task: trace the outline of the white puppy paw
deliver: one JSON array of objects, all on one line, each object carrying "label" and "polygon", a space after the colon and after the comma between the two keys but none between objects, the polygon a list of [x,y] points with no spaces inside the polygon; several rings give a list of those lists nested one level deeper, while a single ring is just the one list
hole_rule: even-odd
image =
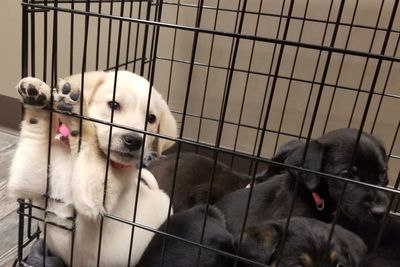
[{"label": "white puppy paw", "polygon": [[26,106],[38,108],[42,108],[48,105],[50,101],[51,95],[51,91],[50,87],[39,79],[31,77],[26,77],[21,80],[16,87],[17,91],[21,96],[21,102]]},{"label": "white puppy paw", "polygon": [[79,114],[79,101],[81,96],[81,92],[79,88],[74,88],[69,82],[64,80],[60,80],[57,87],[54,91],[54,97],[57,102],[55,108],[60,111],[70,113]]}]

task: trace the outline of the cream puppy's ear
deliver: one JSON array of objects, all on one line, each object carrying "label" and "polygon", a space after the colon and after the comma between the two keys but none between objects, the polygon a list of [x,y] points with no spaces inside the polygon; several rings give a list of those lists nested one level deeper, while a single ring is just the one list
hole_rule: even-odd
[{"label": "cream puppy's ear", "polygon": [[[160,117],[158,128],[158,133],[169,137],[176,138],[177,136],[177,123],[174,117],[170,111],[168,106],[166,102],[162,99],[160,99],[161,116]],[[163,154],[161,153],[174,145],[175,141],[171,141],[163,138],[159,138],[158,140],[157,149],[157,156],[159,157]]]}]

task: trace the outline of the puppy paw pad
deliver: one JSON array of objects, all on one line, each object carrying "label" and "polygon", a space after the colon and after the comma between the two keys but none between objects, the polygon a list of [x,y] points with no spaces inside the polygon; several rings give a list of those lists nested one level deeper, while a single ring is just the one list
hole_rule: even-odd
[{"label": "puppy paw pad", "polygon": [[70,93],[71,89],[71,87],[70,83],[66,82],[62,87],[61,92],[62,90],[62,94],[66,95]]},{"label": "puppy paw pad", "polygon": [[80,91],[79,90],[75,92],[70,94],[70,96],[71,100],[76,101],[79,99],[80,95]]},{"label": "puppy paw pad", "polygon": [[39,94],[38,90],[36,89],[34,85],[30,84],[28,85],[27,94],[28,96],[33,97]]},{"label": "puppy paw pad", "polygon": [[73,108],[74,107],[70,104],[64,102],[66,101],[62,100],[61,100],[57,103],[56,108],[57,110],[67,112],[72,112]]},{"label": "puppy paw pad", "polygon": [[26,105],[37,107],[43,107],[49,104],[50,98],[50,94],[51,90],[45,83],[40,80],[36,78],[30,77],[22,79],[19,83],[16,88],[18,92],[21,96],[21,101]]},{"label": "puppy paw pad", "polygon": [[69,82],[65,81],[61,80],[63,81],[60,81],[56,90],[55,89],[56,101],[57,99],[56,109],[57,109],[64,112],[74,113],[78,113],[78,109],[79,109],[77,104],[80,98],[80,90],[77,88],[73,88]]}]

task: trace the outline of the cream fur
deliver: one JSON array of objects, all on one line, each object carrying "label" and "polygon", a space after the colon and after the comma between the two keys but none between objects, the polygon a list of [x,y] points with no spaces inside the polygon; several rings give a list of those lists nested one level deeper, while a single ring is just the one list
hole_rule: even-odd
[{"label": "cream fur", "polygon": [[[47,220],[68,227],[72,227],[72,221],[68,218],[73,216],[74,208],[77,212],[73,266],[96,266],[101,215],[106,213],[132,222],[138,180],[138,171],[134,166],[137,161],[138,155],[132,160],[121,158],[118,153],[110,153],[110,160],[133,166],[121,169],[109,166],[105,201],[103,206],[104,181],[106,169],[106,155],[110,129],[108,125],[84,121],[82,129],[82,145],[78,154],[79,136],[69,136],[69,144],[58,139],[54,129],[52,133],[51,154],[48,195],[62,202],[50,200],[48,209],[55,213],[47,216]],[[20,141],[11,167],[8,187],[10,195],[14,197],[32,199],[36,205],[44,206],[43,196],[46,192],[47,160],[50,113],[42,108],[47,102],[40,106],[25,105],[25,112],[21,127]],[[114,113],[114,123],[128,127],[143,130],[146,122],[146,112],[149,84],[145,79],[130,72],[119,71],[115,99],[122,108]],[[148,184],[140,183],[136,218],[136,222],[157,229],[166,219],[169,202],[168,196],[158,188],[157,181],[149,171],[142,169],[142,177]],[[104,121],[110,121],[111,110],[106,103],[112,100],[114,72],[91,72],[85,74],[84,106],[83,115]],[[100,262],[100,266],[127,266],[132,226],[104,217],[104,221]],[[153,87],[149,113],[156,115],[157,121],[152,124],[148,123],[148,130],[175,137],[177,133],[176,122],[160,94]],[[49,224],[47,228],[47,244],[50,250],[70,265],[71,232]],[[61,89],[54,92],[55,108],[61,101],[73,105],[72,113],[79,114],[80,101],[74,101],[70,94],[78,92],[81,85],[81,75],[76,75],[59,81],[59,89],[67,82],[71,84],[72,91],[68,94],[63,94]],[[154,233],[135,227],[131,263],[132,267],[139,259]],[[17,86],[23,100],[28,96],[20,89],[25,85],[30,84],[50,99],[51,88],[37,78],[28,77],[23,79]],[[111,139],[111,150],[118,150],[122,145],[121,136],[131,131],[113,127]],[[79,120],[65,115],[59,117],[72,130],[79,130]],[[158,152],[168,149],[174,142],[159,140]],[[149,152],[155,137],[146,136],[145,153]],[[53,113],[54,121],[53,125],[57,125],[57,116]],[[37,123],[30,123],[31,118],[37,119]]]}]

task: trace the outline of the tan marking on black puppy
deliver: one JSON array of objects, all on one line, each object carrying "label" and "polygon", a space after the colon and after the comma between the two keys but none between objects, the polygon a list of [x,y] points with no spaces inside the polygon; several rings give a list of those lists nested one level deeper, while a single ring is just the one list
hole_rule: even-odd
[{"label": "tan marking on black puppy", "polygon": [[332,250],[330,254],[330,258],[332,262],[336,262],[337,260],[337,252],[334,250]]},{"label": "tan marking on black puppy", "polygon": [[[277,265],[279,261],[279,267],[290,267],[294,266],[313,267],[335,267],[339,266],[354,267],[360,267],[366,252],[366,247],[362,240],[354,234],[337,225],[331,239],[329,238],[330,234],[331,225],[319,221],[314,219],[301,217],[293,217],[290,222],[284,243],[283,236],[286,226],[286,219],[275,221],[268,221],[261,225],[250,227],[245,230],[244,237],[239,252],[240,256],[271,266]],[[243,264],[239,267],[247,267],[252,265]]]},{"label": "tan marking on black puppy", "polygon": [[304,254],[301,254],[300,258],[302,261],[304,266],[310,267],[308,266],[313,266],[313,261],[311,257],[306,253],[302,253]]}]

